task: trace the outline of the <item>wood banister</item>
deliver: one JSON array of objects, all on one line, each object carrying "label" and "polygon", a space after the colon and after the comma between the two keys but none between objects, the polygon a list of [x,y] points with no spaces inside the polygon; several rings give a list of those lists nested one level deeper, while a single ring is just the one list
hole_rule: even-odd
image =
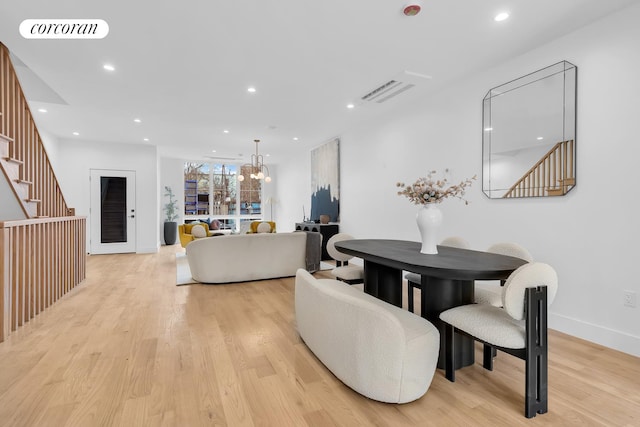
[{"label": "wood banister", "polygon": [[[0,43],[0,179],[6,179],[11,189],[7,194],[2,193],[3,203],[9,203],[9,199],[15,196],[23,210],[24,216],[32,219],[5,221],[0,221],[0,342],[4,341],[9,334],[27,322],[83,281],[86,275],[86,218],[73,216],[74,210],[68,208],[25,97],[11,62],[8,49]],[[15,216],[19,217],[19,206],[15,203]]]},{"label": "wood banister", "polygon": [[32,210],[28,209],[24,199],[20,198],[26,217],[44,216],[49,217],[68,216],[69,209],[60,188],[42,141],[25,96],[11,61],[8,49],[0,42],[0,134],[9,138],[9,157],[13,160],[20,161],[21,181],[32,183],[29,193],[29,199],[42,201],[37,206],[35,216]]},{"label": "wood banister", "polygon": [[560,141],[556,144],[513,185],[503,196],[503,198],[528,197],[553,196],[566,194],[567,192],[575,183],[574,140]]},{"label": "wood banister", "polygon": [[4,341],[8,335],[37,315],[82,282],[86,276],[86,217],[58,217],[50,218],[0,222],[0,342]]}]

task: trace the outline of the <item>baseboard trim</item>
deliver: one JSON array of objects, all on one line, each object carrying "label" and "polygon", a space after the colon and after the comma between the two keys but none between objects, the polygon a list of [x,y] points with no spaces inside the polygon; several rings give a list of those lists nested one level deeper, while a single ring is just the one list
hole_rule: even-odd
[{"label": "baseboard trim", "polygon": [[640,357],[640,337],[623,332],[564,316],[549,313],[548,322],[549,328],[610,348],[638,357]]}]

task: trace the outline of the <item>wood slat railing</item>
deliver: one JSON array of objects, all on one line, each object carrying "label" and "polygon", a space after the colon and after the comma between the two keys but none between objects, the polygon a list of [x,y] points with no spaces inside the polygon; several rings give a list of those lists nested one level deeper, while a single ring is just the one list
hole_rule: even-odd
[{"label": "wood slat railing", "polygon": [[27,219],[0,220],[0,342],[5,340],[7,336],[60,298],[84,280],[86,273],[86,218],[73,216],[74,210],[68,208],[49,160],[11,61],[8,49],[0,43],[0,156],[0,179],[6,179],[13,191],[1,195],[6,204],[11,196],[18,200]]},{"label": "wood slat railing", "polygon": [[58,217],[0,222],[0,285],[0,342],[5,340],[7,336],[60,298],[83,281],[86,275],[86,217]]},{"label": "wood slat railing", "polygon": [[[8,49],[0,42],[0,133],[13,140],[9,148],[9,154],[11,158],[21,162],[21,181],[30,183],[30,190],[28,200],[39,201],[35,216],[25,207],[25,214],[29,217],[40,216],[53,217],[66,216],[72,213],[69,209],[60,189],[58,182],[44,147],[29,107],[11,61]],[[23,206],[26,201],[22,200]]]},{"label": "wood slat railing", "polygon": [[528,171],[506,192],[503,198],[553,196],[564,195],[575,183],[575,160],[574,152],[575,146],[573,140],[562,141],[557,143]]}]

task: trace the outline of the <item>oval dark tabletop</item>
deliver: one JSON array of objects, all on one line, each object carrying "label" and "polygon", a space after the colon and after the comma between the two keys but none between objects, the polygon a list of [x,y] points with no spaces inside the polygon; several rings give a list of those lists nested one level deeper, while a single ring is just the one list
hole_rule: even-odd
[{"label": "oval dark tabletop", "polygon": [[420,254],[421,243],[417,242],[381,239],[354,239],[336,242],[335,247],[340,251],[363,259],[372,262],[391,267],[429,276],[458,280],[480,280],[505,279],[516,269],[528,261],[519,258],[479,251],[443,246],[438,245],[438,254]]}]

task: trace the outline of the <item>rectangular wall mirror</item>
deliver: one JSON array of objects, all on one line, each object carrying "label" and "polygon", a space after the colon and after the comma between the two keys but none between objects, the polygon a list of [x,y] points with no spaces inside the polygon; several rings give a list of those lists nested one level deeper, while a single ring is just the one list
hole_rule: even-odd
[{"label": "rectangular wall mirror", "polygon": [[576,99],[577,67],[568,62],[564,61],[491,89],[483,100],[483,192],[490,198],[513,198],[563,196],[576,185]]}]

